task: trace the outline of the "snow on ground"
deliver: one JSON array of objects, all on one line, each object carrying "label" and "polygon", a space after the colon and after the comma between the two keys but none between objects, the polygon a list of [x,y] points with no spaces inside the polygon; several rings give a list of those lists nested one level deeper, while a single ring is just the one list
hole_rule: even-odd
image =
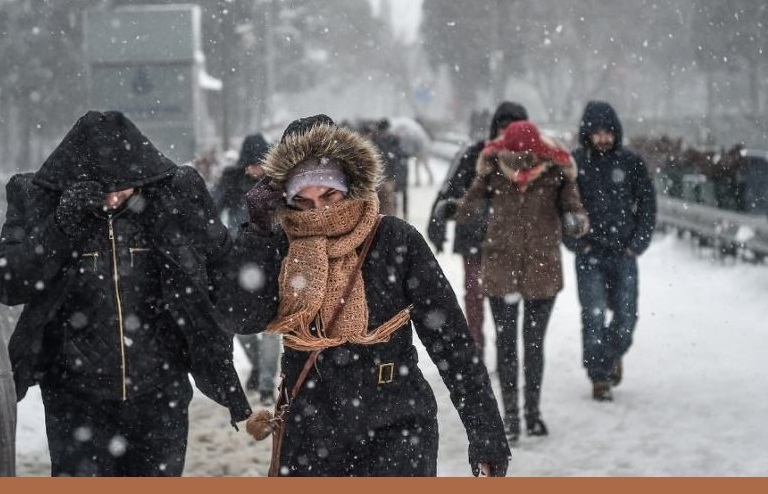
[{"label": "snow on ground", "polygon": [[[591,386],[581,365],[581,334],[572,255],[564,253],[565,288],[557,300],[546,340],[542,413],[551,431],[548,438],[522,438],[514,448],[509,476],[768,476],[768,392],[763,365],[768,354],[768,266],[716,261],[708,252],[694,251],[690,244],[671,235],[659,234],[640,261],[640,316],[634,344],[624,361],[625,379],[614,391],[614,403],[598,403],[591,400]],[[256,443],[241,429],[238,433],[229,424],[228,412],[197,392],[190,408],[191,423],[185,476],[259,476],[267,473],[270,441]],[[420,363],[435,390],[439,405],[440,434],[439,476],[469,476],[466,435],[435,368],[422,348]],[[40,392],[35,386],[19,405],[18,444],[18,475],[41,476],[50,474]],[[432,202],[447,169],[446,161],[433,159],[438,185],[410,189],[410,221],[424,231]],[[462,299],[463,273],[460,258],[451,254],[449,250],[437,258]],[[486,363],[496,386],[494,331],[489,313],[486,309]],[[250,368],[239,346],[234,356],[239,373],[244,380]]]}]

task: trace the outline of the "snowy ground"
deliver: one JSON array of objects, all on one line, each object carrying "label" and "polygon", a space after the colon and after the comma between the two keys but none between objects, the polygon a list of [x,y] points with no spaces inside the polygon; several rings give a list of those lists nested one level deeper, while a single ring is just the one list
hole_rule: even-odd
[{"label": "snowy ground", "polygon": [[[572,255],[565,253],[566,287],[557,300],[546,342],[546,365],[541,411],[550,429],[549,438],[523,438],[514,449],[510,476],[768,476],[768,388],[763,367],[768,351],[768,266],[716,261],[706,252],[694,251],[688,243],[671,235],[657,235],[647,253],[640,260],[640,319],[632,349],[624,361],[625,379],[614,391],[614,403],[592,402],[591,388],[581,364],[580,327]],[[192,401],[186,476],[261,476],[268,468],[270,442],[255,443],[243,430],[237,432],[228,425],[228,412],[198,393]],[[441,435],[439,469],[440,476],[469,476],[466,436],[435,368],[422,349],[421,364],[439,399]],[[34,387],[19,405],[18,444],[18,475],[41,476],[50,474],[39,389]],[[411,189],[411,222],[421,229],[425,229],[430,207],[439,185]],[[460,258],[447,252],[437,257],[458,291],[464,285]],[[243,379],[249,370],[244,354],[236,347],[235,361]],[[491,348],[496,338],[487,309],[485,332]],[[486,349],[486,361],[495,383],[495,350]],[[448,164],[436,159],[431,163],[440,182]]]}]

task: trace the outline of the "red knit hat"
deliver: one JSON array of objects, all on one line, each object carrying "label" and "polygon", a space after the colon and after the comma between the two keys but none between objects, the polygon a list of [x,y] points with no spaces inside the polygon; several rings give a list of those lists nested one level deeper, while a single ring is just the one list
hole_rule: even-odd
[{"label": "red knit hat", "polygon": [[567,150],[554,146],[548,144],[542,140],[540,133],[537,127],[529,121],[517,121],[509,124],[500,136],[488,142],[481,153],[488,154],[505,150],[512,152],[532,151],[539,159],[546,161],[551,161],[559,165],[566,165],[570,164],[571,156]]}]

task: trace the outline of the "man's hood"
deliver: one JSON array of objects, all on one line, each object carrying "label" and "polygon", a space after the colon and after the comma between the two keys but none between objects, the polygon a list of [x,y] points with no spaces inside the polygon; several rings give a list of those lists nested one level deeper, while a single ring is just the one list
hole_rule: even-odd
[{"label": "man's hood", "polygon": [[589,101],[586,106],[580,123],[579,132],[579,142],[582,147],[587,148],[591,148],[590,136],[601,129],[611,131],[614,135],[614,150],[620,149],[622,145],[623,135],[623,131],[621,123],[613,107],[608,103],[600,101]]},{"label": "man's hood", "polygon": [[489,139],[492,140],[497,137],[502,128],[499,128],[502,120],[505,120],[509,122],[529,120],[526,109],[519,103],[503,101],[496,109],[492,118],[489,133]]},{"label": "man's hood", "polygon": [[102,112],[90,111],[79,119],[35,174],[34,181],[39,186],[55,190],[64,190],[75,182],[86,181],[96,181],[101,183],[108,192],[143,186],[171,175],[176,168],[175,164],[161,153],[141,131],[122,112],[112,111]]}]

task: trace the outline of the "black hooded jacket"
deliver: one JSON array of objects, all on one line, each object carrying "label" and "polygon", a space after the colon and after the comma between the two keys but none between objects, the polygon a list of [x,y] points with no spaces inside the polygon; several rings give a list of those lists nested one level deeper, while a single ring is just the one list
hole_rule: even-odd
[{"label": "black hooded jacket", "polygon": [[[149,392],[191,372],[200,391],[231,410],[233,423],[247,418],[250,410],[232,363],[232,337],[222,331],[213,311],[209,272],[227,253],[231,245],[225,229],[216,217],[202,178],[191,167],[179,167],[162,155],[131,121],[119,112],[89,112],[81,117],[37,172],[14,175],[7,185],[8,210],[0,241],[0,302],[9,305],[26,304],[9,344],[18,398],[23,398],[29,386],[39,383],[62,386],[98,399],[123,399]],[[54,217],[62,192],[77,181],[99,181],[108,192],[134,188],[138,191],[121,207],[111,212],[96,211],[86,216],[87,234],[75,240],[69,237],[57,226]]]},{"label": "black hooded jacket", "polygon": [[[621,123],[613,107],[606,102],[592,101],[586,105],[579,129],[579,146],[572,154],[578,166],[578,184],[582,201],[590,220],[590,230],[586,235],[577,239],[565,236],[564,243],[572,251],[583,252],[588,248],[624,253],[628,249],[637,255],[643,253],[650,243],[656,220],[656,201],[654,188],[642,157],[622,147],[623,131]],[[606,152],[597,151],[591,143],[591,135],[601,129],[610,131],[614,136],[614,147]]]},{"label": "black hooded jacket", "polygon": [[[460,150],[453,159],[445,181],[433,204],[427,231],[428,237],[439,253],[446,239],[447,220],[453,219],[444,213],[446,205],[463,197],[476,175],[476,163],[479,155],[486,143],[486,140],[480,140]],[[456,224],[455,229],[453,252],[463,256],[480,255],[482,243],[485,237],[487,224],[483,217],[477,219]],[[492,118],[489,135],[489,139],[495,138],[500,130],[500,126],[514,121],[527,120],[528,116],[525,108],[514,102],[503,102],[497,108]]]}]

